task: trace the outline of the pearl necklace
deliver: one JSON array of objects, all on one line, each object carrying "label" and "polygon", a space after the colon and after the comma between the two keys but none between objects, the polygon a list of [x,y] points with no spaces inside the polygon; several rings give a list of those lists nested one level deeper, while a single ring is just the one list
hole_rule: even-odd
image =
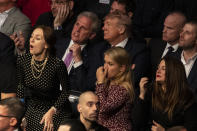
[{"label": "pearl necklace", "polygon": [[[31,68],[33,77],[36,79],[40,78],[40,76],[41,76],[44,69],[48,60],[48,58],[47,56],[42,64],[37,64],[34,58],[34,56],[32,56],[31,63]],[[36,73],[40,73],[37,75],[36,77]]]}]

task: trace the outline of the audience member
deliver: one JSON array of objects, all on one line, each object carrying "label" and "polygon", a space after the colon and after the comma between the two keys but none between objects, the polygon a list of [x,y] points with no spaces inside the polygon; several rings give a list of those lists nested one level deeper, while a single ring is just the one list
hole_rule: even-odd
[{"label": "audience member", "polygon": [[[55,52],[54,45],[56,42],[55,35],[50,27],[42,26],[38,26],[33,32],[30,39],[30,52],[18,57],[17,62],[17,67],[18,87],[17,94],[19,98],[25,98],[26,110],[25,117],[27,124],[26,130],[57,130],[58,127],[61,121],[69,117],[70,113],[71,113],[70,108],[70,104],[68,100],[67,90],[69,89],[68,76],[67,72],[66,67],[62,61],[55,57]],[[62,90],[59,89],[60,83],[62,87]]]},{"label": "audience member", "polygon": [[51,10],[50,4],[50,0],[17,0],[17,5],[27,17],[31,20],[32,26],[33,27],[36,22],[36,21],[41,14],[45,12],[47,12]]},{"label": "audience member", "polygon": [[4,34],[0,32],[0,73],[0,89],[1,95],[0,99],[4,99],[4,98],[16,96],[16,58],[14,54],[14,47],[15,49],[14,43],[9,37]]},{"label": "audience member", "polygon": [[58,127],[58,131],[87,131],[85,127],[81,121],[79,120],[69,120],[67,121],[66,121],[62,123],[61,124],[59,128]]},{"label": "audience member", "polygon": [[168,13],[173,10],[174,6],[174,1],[172,0],[134,0],[136,4],[136,8],[135,12],[133,16],[133,25],[134,29],[137,34],[141,34],[144,37],[159,37],[162,35],[163,23],[164,20]]},{"label": "audience member", "polygon": [[179,46],[184,50],[180,53],[179,54],[179,58],[182,62],[185,68],[187,79],[189,84],[191,88],[194,91],[196,99],[197,97],[197,21],[189,21],[191,22],[187,22],[183,28],[182,32],[180,33]]},{"label": "audience member", "polygon": [[148,128],[154,131],[164,131],[169,128],[180,125],[185,127],[189,131],[195,131],[197,128],[197,104],[195,101],[193,94],[189,88],[183,64],[177,59],[173,57],[167,56],[163,57],[158,67],[156,74],[156,79],[154,83],[151,88],[145,88],[146,83],[148,82],[148,78],[145,77],[141,79],[140,84],[140,94],[134,104],[133,112],[132,117],[133,115],[133,120],[134,128],[139,128],[143,131],[146,130],[148,120],[150,120],[150,125],[152,122],[153,126]]},{"label": "audience member", "polygon": [[132,103],[134,99],[134,89],[132,84],[130,59],[129,58],[129,54],[123,48],[119,47],[112,47],[112,48],[106,51],[104,55],[105,64],[97,69],[96,77],[97,75],[96,93],[99,98],[100,106],[98,120],[99,124],[103,125],[103,126],[109,128],[107,129],[112,130],[121,131],[126,130],[130,131],[132,129],[131,124],[130,117],[131,119],[131,113]]},{"label": "audience member", "polygon": [[86,130],[105,131],[107,131],[107,129],[100,125],[96,122],[98,117],[99,105],[99,103],[98,96],[94,93],[90,91],[85,91],[87,92],[82,93],[79,98],[79,102],[77,108],[80,114],[80,120],[84,125],[86,128]]},{"label": "audience member", "polygon": [[0,131],[14,131],[19,130],[21,122],[25,112],[25,108],[23,103],[21,102],[19,98],[13,97],[11,98],[7,98],[0,101]]},{"label": "audience member", "polygon": [[95,77],[96,71],[97,67],[98,69],[97,59],[94,54],[98,53],[98,51],[96,50],[92,50],[94,49],[90,43],[89,44],[89,40],[94,38],[100,26],[100,22],[96,14],[89,12],[83,12],[81,13],[80,13],[74,26],[72,31],[71,38],[63,38],[57,42],[56,46],[57,50],[57,56],[63,60],[67,67],[69,78],[71,85],[71,95],[70,100],[73,99],[74,108],[73,108],[75,113],[76,111],[77,113],[75,100],[77,99],[80,93],[85,91],[90,90],[94,91],[95,89],[96,75]]},{"label": "audience member", "polygon": [[179,39],[179,35],[182,30],[182,28],[184,25],[186,21],[186,17],[182,13],[178,12],[171,12],[166,18],[164,22],[164,28],[162,34],[162,39],[152,39],[149,44],[150,51],[151,57],[152,75],[153,79],[155,77],[155,73],[157,68],[158,63],[159,65],[159,60],[166,55],[172,55],[174,52],[179,51],[178,46]]},{"label": "audience member", "polygon": [[22,33],[25,38],[25,40],[27,40],[30,34],[31,30],[31,23],[29,19],[22,13],[21,12],[16,6],[16,0],[4,0],[0,2],[0,19],[1,17],[0,26],[0,32],[1,32],[9,36],[13,35],[14,34],[17,38],[17,34],[19,38],[21,33]]},{"label": "audience member", "polygon": [[[60,126],[59,130],[64,128],[69,129],[67,128],[71,129],[68,131],[75,131],[73,130],[79,131],[79,130],[82,131],[84,130],[83,127],[84,125],[85,130],[89,131],[108,131],[108,129],[100,125],[96,122],[98,117],[99,103],[98,97],[94,92],[90,91],[85,91],[87,92],[82,93],[79,98],[79,102],[77,108],[80,115],[79,119],[71,120],[64,122],[65,124],[61,126]],[[77,128],[81,128],[79,129],[77,130]]]},{"label": "audience member", "polygon": [[74,0],[50,0],[51,2],[51,11],[49,12],[44,13],[40,15],[35,25],[44,25],[52,27],[58,35],[56,36],[70,36],[74,23],[76,19],[76,14],[75,14],[73,9],[74,7]]},{"label": "audience member", "polygon": [[131,61],[133,65],[132,67],[134,71],[134,81],[137,86],[139,82],[141,77],[146,76],[149,68],[149,55],[148,51],[146,47],[146,44],[140,41],[134,40],[134,39],[130,37],[130,31],[131,21],[129,17],[125,15],[118,11],[114,11],[116,12],[109,13],[105,18],[103,29],[104,31],[104,39],[107,40],[101,43],[103,45],[100,52],[101,52],[101,59],[103,59],[103,52],[110,48],[114,46],[119,47],[121,47],[127,50],[131,57]]}]

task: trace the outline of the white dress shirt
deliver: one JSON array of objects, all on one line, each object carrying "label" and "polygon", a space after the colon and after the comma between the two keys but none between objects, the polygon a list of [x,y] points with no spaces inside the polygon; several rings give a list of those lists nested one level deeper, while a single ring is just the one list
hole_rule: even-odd
[{"label": "white dress shirt", "polygon": [[181,55],[181,60],[185,68],[186,76],[188,77],[192,68],[194,63],[197,58],[197,53],[193,54],[195,55],[193,56],[189,59],[188,60],[187,62],[184,57],[184,52],[182,52]]},{"label": "white dress shirt", "polygon": [[166,55],[169,49],[167,48],[171,46],[172,46],[174,50],[171,52],[176,52],[178,48],[179,44],[178,43],[173,45],[173,46],[168,43],[167,43],[166,47],[162,55],[162,58]]},{"label": "white dress shirt", "polygon": [[114,46],[116,47],[120,47],[124,48],[126,45],[128,41],[128,38],[125,39],[119,43]]},{"label": "white dress shirt", "polygon": [[11,10],[13,8],[10,9],[5,11],[1,13],[0,14],[0,31],[1,29],[1,28],[5,21],[8,16],[8,14]]}]

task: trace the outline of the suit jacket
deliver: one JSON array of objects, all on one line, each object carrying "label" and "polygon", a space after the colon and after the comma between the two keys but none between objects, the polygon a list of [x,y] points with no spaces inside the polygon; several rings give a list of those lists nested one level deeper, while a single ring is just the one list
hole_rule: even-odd
[{"label": "suit jacket", "polygon": [[13,8],[8,14],[8,16],[5,21],[0,30],[0,32],[1,32],[9,36],[13,34],[15,32],[17,32],[22,31],[26,41],[27,40],[28,40],[29,35],[30,37],[31,29],[31,23],[30,21],[18,8],[14,7]]},{"label": "suit jacket", "polygon": [[151,39],[148,46],[150,51],[151,65],[152,69],[151,71],[153,79],[155,76],[156,70],[161,58],[164,51],[166,47],[167,43],[168,42],[163,41],[160,39]]},{"label": "suit jacket", "polygon": [[[187,79],[189,84],[189,85],[194,93],[196,100],[197,98],[197,59],[196,59],[189,74]],[[180,60],[181,60],[181,55],[182,51],[180,51],[176,53],[176,57]]]},{"label": "suit jacket", "polygon": [[[69,74],[69,78],[71,86],[71,90],[83,92],[89,90],[93,91],[95,90],[96,74],[96,70],[99,66],[98,62],[94,60],[97,60],[96,50],[93,45],[89,44],[87,44],[82,51],[81,54],[83,62],[83,64],[76,68],[72,67],[72,68]],[[63,56],[70,43],[71,39],[69,38],[61,38],[63,39],[59,39],[56,44],[57,53],[57,57],[61,59],[62,59]]]},{"label": "suit jacket", "polygon": [[[148,72],[150,67],[150,58],[149,53],[147,49],[146,44],[140,41],[136,41],[136,40],[129,39],[125,47],[124,48],[130,55],[132,64],[135,64],[134,73],[134,80],[135,86],[138,86],[138,84],[141,78],[147,76],[149,76]],[[102,59],[102,64],[104,64],[104,53],[107,49],[111,48],[111,45],[106,41],[103,42],[98,45],[102,47],[102,50],[101,48],[99,52],[101,52],[101,56],[100,59]],[[102,46],[101,45],[102,43]]]},{"label": "suit jacket", "polygon": [[4,34],[0,32],[0,92],[9,93],[17,92],[16,91],[16,58],[14,54],[14,50],[15,46],[13,41],[7,36]]}]

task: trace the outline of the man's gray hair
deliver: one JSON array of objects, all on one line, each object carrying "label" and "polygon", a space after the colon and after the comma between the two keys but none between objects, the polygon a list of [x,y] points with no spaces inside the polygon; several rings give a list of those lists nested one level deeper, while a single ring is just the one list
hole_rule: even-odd
[{"label": "man's gray hair", "polygon": [[78,19],[82,17],[86,17],[90,19],[92,21],[92,25],[91,26],[92,32],[96,33],[100,30],[101,26],[101,22],[97,15],[95,13],[86,11],[81,13],[80,13],[77,18]]}]

